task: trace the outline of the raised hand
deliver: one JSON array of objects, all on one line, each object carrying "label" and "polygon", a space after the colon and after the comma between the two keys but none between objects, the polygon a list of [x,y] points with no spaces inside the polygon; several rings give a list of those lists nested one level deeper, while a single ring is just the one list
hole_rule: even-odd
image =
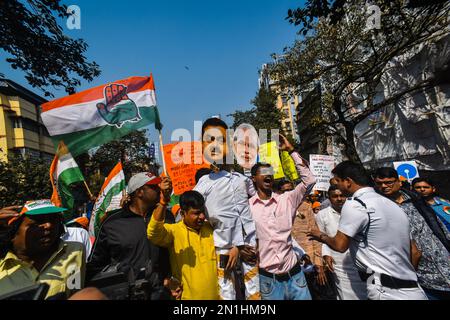
[{"label": "raised hand", "polygon": [[290,142],[289,142],[287,138],[280,134],[279,133],[280,140],[280,144],[279,149],[282,151],[292,152],[294,149],[294,148]]},{"label": "raised hand", "polygon": [[23,207],[21,206],[15,205],[17,206],[11,206],[0,209],[0,227],[4,227],[7,226],[10,219],[17,217],[20,215],[18,211],[17,210]]},{"label": "raised hand", "polygon": [[129,121],[139,121],[141,118],[139,111],[134,101],[131,100],[127,94],[127,86],[120,84],[108,84],[104,89],[104,93],[105,103],[101,102],[96,105],[98,111],[104,120],[110,124],[113,124],[120,128],[124,122]]},{"label": "raised hand", "polygon": [[169,177],[162,177],[162,180],[160,184],[161,194],[163,201],[166,203],[170,202],[170,198],[172,193],[172,183]]}]

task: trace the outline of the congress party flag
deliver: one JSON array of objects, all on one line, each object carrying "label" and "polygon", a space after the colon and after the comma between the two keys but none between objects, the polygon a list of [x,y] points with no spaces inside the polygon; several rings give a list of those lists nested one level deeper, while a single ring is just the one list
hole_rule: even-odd
[{"label": "congress party flag", "polygon": [[113,210],[119,209],[121,200],[125,192],[126,185],[125,182],[125,177],[121,161],[111,171],[103,184],[93,208],[90,220],[89,229],[90,236],[96,237],[99,231],[101,223],[106,216],[106,213]]},{"label": "congress party flag", "polygon": [[50,167],[50,178],[53,189],[51,200],[54,205],[66,208],[70,210],[73,209],[74,203],[74,199],[69,186],[74,183],[84,181],[84,178],[77,164],[73,158],[66,145],[61,141],[58,146],[57,151]]},{"label": "congress party flag", "polygon": [[72,154],[76,156],[87,151],[92,148],[119,138],[133,131],[153,123],[158,130],[162,129],[156,104],[155,90],[153,76],[148,77],[131,77],[123,80],[119,80],[45,103],[41,106],[42,110],[41,117],[55,145],[62,141],[67,145]]}]

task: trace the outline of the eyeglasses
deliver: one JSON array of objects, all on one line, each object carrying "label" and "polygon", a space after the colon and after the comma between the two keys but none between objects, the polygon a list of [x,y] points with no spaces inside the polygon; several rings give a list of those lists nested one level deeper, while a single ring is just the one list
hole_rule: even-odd
[{"label": "eyeglasses", "polygon": [[375,183],[378,187],[379,186],[385,185],[390,187],[394,185],[397,181],[398,180],[395,180],[391,181],[375,181]]}]

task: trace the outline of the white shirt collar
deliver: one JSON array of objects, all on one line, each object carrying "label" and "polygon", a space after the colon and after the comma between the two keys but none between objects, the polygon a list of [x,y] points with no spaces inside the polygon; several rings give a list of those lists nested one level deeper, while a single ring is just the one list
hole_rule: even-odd
[{"label": "white shirt collar", "polygon": [[368,192],[375,192],[373,188],[371,187],[364,187],[360,189],[355,192],[352,196],[354,199],[354,197],[358,197]]}]

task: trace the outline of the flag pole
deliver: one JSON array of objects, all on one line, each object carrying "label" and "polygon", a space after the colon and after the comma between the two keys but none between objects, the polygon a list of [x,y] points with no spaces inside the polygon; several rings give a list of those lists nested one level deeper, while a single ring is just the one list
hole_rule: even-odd
[{"label": "flag pole", "polygon": [[161,130],[157,130],[159,131],[159,140],[161,156],[162,160],[163,168],[163,172],[165,176],[167,176],[165,160],[164,155],[163,143],[162,134]]},{"label": "flag pole", "polygon": [[83,180],[85,186],[89,194],[90,198],[94,197],[93,196],[85,180]]}]

